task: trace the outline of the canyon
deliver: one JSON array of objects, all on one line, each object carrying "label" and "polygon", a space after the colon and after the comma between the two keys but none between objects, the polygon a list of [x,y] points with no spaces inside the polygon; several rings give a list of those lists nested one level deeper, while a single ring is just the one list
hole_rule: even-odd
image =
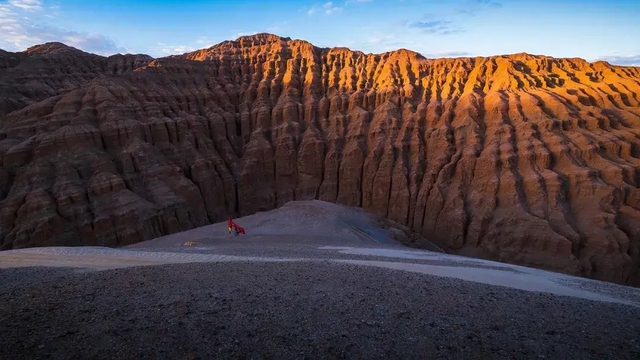
[{"label": "canyon", "polygon": [[0,51],[0,250],[45,246],[124,246],[225,220],[276,209],[293,200],[319,200],[357,207],[407,227],[450,253],[522,265],[638,287],[640,281],[640,68],[615,66],[608,63],[525,54],[467,58],[429,59],[406,49],[371,55],[345,48],[319,48],[305,41],[258,33],[189,53],[156,59],[146,55],[97,56],[59,43],[42,44],[17,53]]}]

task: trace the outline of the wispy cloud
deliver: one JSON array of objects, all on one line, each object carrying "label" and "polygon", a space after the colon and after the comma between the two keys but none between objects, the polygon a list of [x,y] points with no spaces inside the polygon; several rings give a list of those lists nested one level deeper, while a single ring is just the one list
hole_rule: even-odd
[{"label": "wispy cloud", "polygon": [[195,42],[199,48],[208,48],[216,44],[216,41],[213,40],[206,36],[199,36],[195,41]]},{"label": "wispy cloud", "polygon": [[177,54],[182,54],[198,50],[194,47],[185,45],[171,45],[163,43],[157,43],[157,49],[153,51],[165,56]]},{"label": "wispy cloud", "polygon": [[503,4],[499,2],[491,0],[471,0],[462,4],[456,8],[455,12],[459,14],[466,15],[475,15],[482,11],[486,9],[495,9],[503,7]]},{"label": "wispy cloud", "polygon": [[[48,25],[37,19],[46,14],[41,0],[10,0],[5,4],[0,4],[0,48],[12,51],[21,51],[31,46],[48,42],[58,41],[85,51],[103,55],[109,55],[119,52],[126,52],[124,48],[117,46],[113,40],[103,35],[95,33],[82,33]],[[58,9],[54,7],[48,15],[56,14]]]},{"label": "wispy cloud", "polygon": [[498,2],[491,0],[475,0],[480,4],[495,8],[502,7],[502,4]]},{"label": "wispy cloud", "polygon": [[366,38],[365,43],[360,50],[367,52],[377,53],[397,50],[401,48],[410,49],[415,49],[419,42],[417,41],[415,36],[410,36],[406,30],[398,29],[400,30],[385,32],[376,30],[371,32],[371,34]]},{"label": "wispy cloud", "polygon": [[320,6],[321,5],[314,5],[309,9],[306,11],[307,15],[312,15],[321,11],[322,12],[328,15],[343,11],[343,7],[338,6],[334,5],[333,1],[329,1]]},{"label": "wispy cloud", "polygon": [[374,1],[372,0],[349,0],[345,1],[344,5],[347,6],[353,3],[366,3]]},{"label": "wispy cloud", "polygon": [[464,24],[459,16],[454,16],[451,11],[456,7],[449,7],[438,12],[423,14],[420,18],[413,20],[391,20],[385,23],[362,27],[357,30],[363,40],[359,48],[366,52],[378,53],[392,51],[403,48],[418,52],[426,57],[433,58],[472,56],[466,49],[454,49],[443,51],[441,47],[449,42],[443,36],[466,32],[459,24]]},{"label": "wispy cloud", "polygon": [[464,25],[464,20],[460,17],[468,16],[472,16],[483,10],[487,10],[491,8],[499,8],[503,5],[493,0],[465,0],[459,3],[444,7],[440,12],[424,14],[422,20],[418,21],[406,21],[405,25],[411,28],[420,30],[423,34],[442,35],[450,35],[465,32]]},{"label": "wispy cloud", "polygon": [[437,58],[464,57],[468,57],[474,55],[470,53],[465,51],[457,51],[453,50],[455,51],[444,51],[432,53],[422,53],[422,55],[428,58]]},{"label": "wispy cloud", "polygon": [[42,0],[9,0],[8,2],[11,6],[22,9],[28,11],[32,11],[41,10],[42,8]]},{"label": "wispy cloud", "polygon": [[45,15],[44,13],[44,17],[49,18],[54,18],[60,15],[60,6],[58,5],[52,5],[48,7],[49,9],[49,10]]},{"label": "wispy cloud", "polygon": [[330,14],[342,11],[343,8],[341,7],[335,6],[332,1],[325,3],[323,6],[324,11],[326,14]]},{"label": "wispy cloud", "polygon": [[615,65],[628,66],[640,66],[640,53],[639,55],[625,56],[607,56],[596,59],[598,60],[603,60]]},{"label": "wispy cloud", "polygon": [[403,48],[418,52],[428,58],[468,57],[474,55],[466,51],[454,50],[432,52],[434,51],[428,51],[429,47],[424,45],[420,38],[410,35],[416,30],[406,29],[393,32],[387,32],[373,31],[371,35],[365,39],[364,51],[371,51],[377,53],[397,50]]},{"label": "wispy cloud", "polygon": [[463,31],[462,29],[456,26],[452,21],[444,20],[432,20],[430,21],[421,21],[409,22],[408,25],[411,28],[420,29],[423,33],[439,35],[447,35],[459,33]]}]

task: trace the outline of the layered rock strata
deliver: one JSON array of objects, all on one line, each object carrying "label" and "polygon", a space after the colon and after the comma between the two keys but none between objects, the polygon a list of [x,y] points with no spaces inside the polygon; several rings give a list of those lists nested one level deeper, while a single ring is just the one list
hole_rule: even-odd
[{"label": "layered rock strata", "polygon": [[625,284],[640,285],[640,68],[614,66],[607,63],[520,54],[483,58],[427,59],[408,49],[373,55],[342,48],[318,48],[305,41],[258,34],[179,56],[155,59],[145,55],[96,56],[53,42],[18,53],[0,52],[0,245],[3,249],[56,245],[123,245],[281,206],[291,200],[317,199],[359,207],[410,227],[450,252],[531,266]]}]

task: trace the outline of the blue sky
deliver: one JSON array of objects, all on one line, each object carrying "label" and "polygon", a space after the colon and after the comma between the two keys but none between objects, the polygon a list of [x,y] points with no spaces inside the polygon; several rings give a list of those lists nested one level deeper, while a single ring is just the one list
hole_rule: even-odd
[{"label": "blue sky", "polygon": [[119,53],[145,53],[156,57],[187,52],[241,36],[261,32],[267,32],[287,37],[307,40],[320,47],[345,46],[355,50],[377,53],[402,48],[414,50],[428,57],[483,56],[523,52],[561,57],[580,57],[591,61],[601,59],[623,65],[640,65],[640,0],[583,1],[565,0],[374,0],[297,1],[283,0],[264,1],[166,0],[0,0],[0,48],[12,51],[21,51],[32,45],[50,41],[60,41],[83,50],[104,55]]}]

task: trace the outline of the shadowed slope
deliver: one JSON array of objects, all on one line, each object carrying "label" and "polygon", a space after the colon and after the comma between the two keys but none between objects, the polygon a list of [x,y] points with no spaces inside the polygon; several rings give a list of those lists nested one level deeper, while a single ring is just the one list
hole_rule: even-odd
[{"label": "shadowed slope", "polygon": [[585,61],[519,54],[486,58],[428,59],[406,49],[377,55],[340,48],[322,49],[308,43],[260,33],[180,56],[155,60],[143,55],[117,55],[106,58],[51,43],[16,54],[0,52],[0,159],[0,233],[5,249],[60,244],[124,245],[242,215],[275,208],[291,200],[319,199],[359,207],[408,226],[451,252],[527,265],[627,284],[640,285],[640,194],[638,187],[640,112],[640,69]]}]

